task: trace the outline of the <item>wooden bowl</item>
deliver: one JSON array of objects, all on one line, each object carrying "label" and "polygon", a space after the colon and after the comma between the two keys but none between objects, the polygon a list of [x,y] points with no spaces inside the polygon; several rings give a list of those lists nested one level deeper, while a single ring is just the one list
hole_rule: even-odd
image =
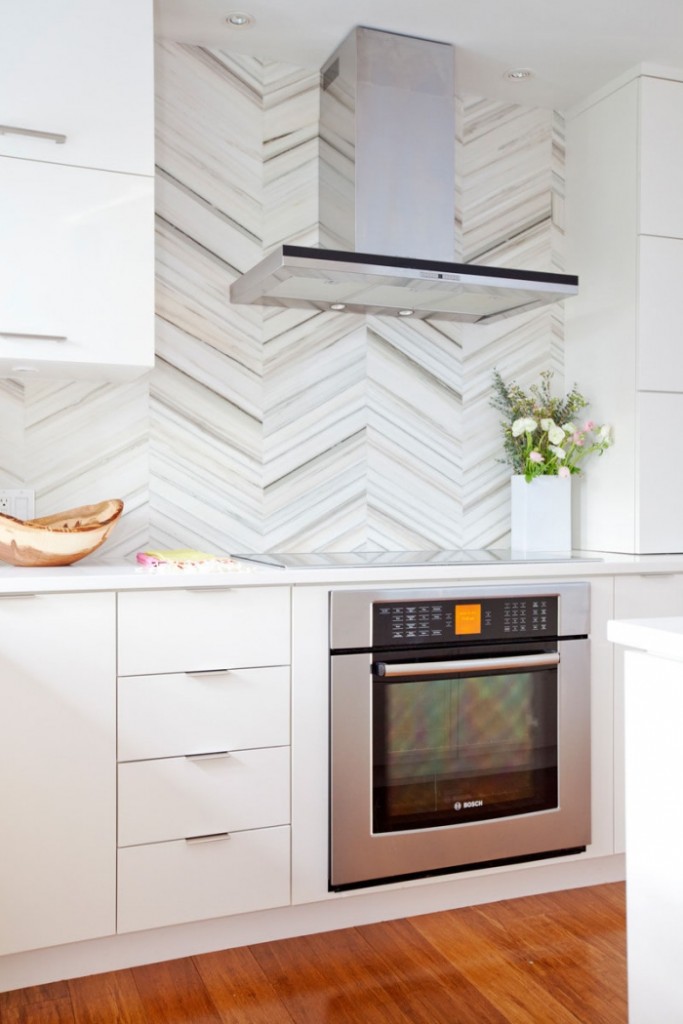
[{"label": "wooden bowl", "polygon": [[0,514],[0,560],[15,566],[32,567],[45,567],[69,565],[85,557],[102,545],[121,515],[125,503],[119,499],[113,499],[92,505],[87,505],[32,520],[23,521],[11,516]]}]

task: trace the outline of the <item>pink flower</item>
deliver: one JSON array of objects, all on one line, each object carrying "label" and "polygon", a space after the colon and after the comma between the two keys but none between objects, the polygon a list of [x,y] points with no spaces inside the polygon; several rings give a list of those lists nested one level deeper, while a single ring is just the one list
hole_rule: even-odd
[{"label": "pink flower", "polygon": [[570,469],[566,466],[561,466],[558,471],[558,476],[562,478],[568,478],[570,475]]},{"label": "pink flower", "polygon": [[594,430],[596,426],[595,422],[589,419],[584,423],[583,430],[587,432]]},{"label": "pink flower", "polygon": [[577,431],[572,435],[572,441],[576,446],[580,447],[584,446],[585,442],[584,436],[581,432]]},{"label": "pink flower", "polygon": [[543,463],[544,460],[542,455],[536,451],[532,451],[529,455],[530,461],[536,463]]}]

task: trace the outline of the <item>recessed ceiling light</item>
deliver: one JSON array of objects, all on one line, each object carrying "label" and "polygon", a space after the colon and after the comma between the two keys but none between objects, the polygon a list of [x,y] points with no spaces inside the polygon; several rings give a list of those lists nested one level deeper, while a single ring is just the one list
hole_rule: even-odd
[{"label": "recessed ceiling light", "polygon": [[403,309],[398,311],[398,316],[404,317],[408,317],[413,315],[415,310],[411,309]]},{"label": "recessed ceiling light", "polygon": [[535,77],[534,73],[531,69],[525,68],[514,68],[506,71],[503,76],[509,80],[517,82],[527,80]]},{"label": "recessed ceiling light", "polygon": [[336,302],[331,304],[330,309],[336,311],[342,311],[346,309],[346,303]]},{"label": "recessed ceiling light", "polygon": [[254,18],[250,15],[248,13],[235,11],[230,13],[225,19],[228,25],[235,28],[246,28],[253,24]]}]

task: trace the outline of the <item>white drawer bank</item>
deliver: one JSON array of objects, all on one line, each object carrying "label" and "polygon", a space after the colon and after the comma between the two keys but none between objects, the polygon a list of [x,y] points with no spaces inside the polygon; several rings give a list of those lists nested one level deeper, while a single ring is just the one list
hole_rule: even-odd
[{"label": "white drawer bank", "polygon": [[289,785],[290,723],[290,616],[288,588],[220,589],[119,594],[118,667],[118,881],[117,932],[121,933],[281,906],[290,903],[290,789]]}]

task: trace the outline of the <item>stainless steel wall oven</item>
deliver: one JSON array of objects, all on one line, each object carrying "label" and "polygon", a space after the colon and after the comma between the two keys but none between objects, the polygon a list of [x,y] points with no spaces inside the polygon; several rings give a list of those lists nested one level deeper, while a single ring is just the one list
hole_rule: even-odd
[{"label": "stainless steel wall oven", "polygon": [[331,594],[330,791],[330,844],[329,889],[337,891],[402,879],[582,852],[590,841],[590,752],[589,583],[573,583],[384,591],[336,591]]}]

